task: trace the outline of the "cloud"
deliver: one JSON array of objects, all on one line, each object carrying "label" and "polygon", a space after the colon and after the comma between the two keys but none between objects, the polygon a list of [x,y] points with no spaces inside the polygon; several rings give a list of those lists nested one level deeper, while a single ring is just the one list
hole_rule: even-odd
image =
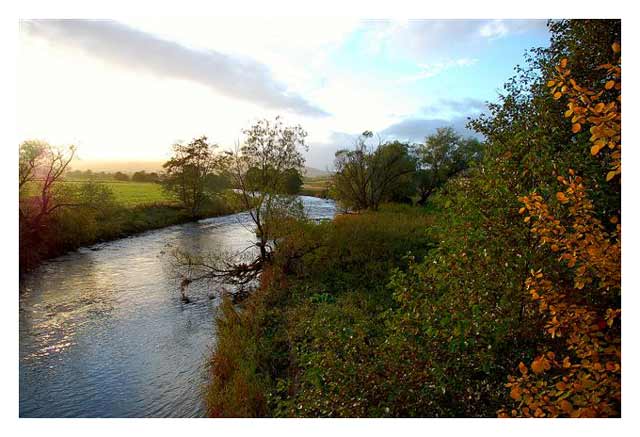
[{"label": "cloud", "polygon": [[467,128],[466,129],[467,117],[457,117],[451,120],[419,118],[410,118],[403,120],[388,127],[380,132],[381,136],[386,139],[392,138],[401,140],[421,142],[426,137],[435,133],[438,128],[447,127],[451,127],[459,134],[465,136],[470,136],[480,138],[479,134]]},{"label": "cloud", "polygon": [[315,117],[328,116],[328,113],[309,102],[299,95],[288,90],[286,86],[275,79],[267,66],[249,58],[234,56],[211,50],[198,50],[109,20],[29,20],[21,22],[21,28],[31,35],[39,37],[77,49],[115,65],[155,75],[160,77],[187,80],[201,84],[221,94],[262,105],[266,107]]},{"label": "cloud", "polygon": [[509,33],[509,29],[503,20],[494,20],[482,26],[479,31],[480,35],[486,38],[493,39],[500,38],[505,36]]},{"label": "cloud", "polygon": [[439,58],[457,52],[466,52],[485,45],[489,41],[499,39],[511,34],[517,34],[527,32],[546,32],[546,20],[410,20],[402,21],[382,20],[366,21],[365,31],[371,44],[371,51],[378,52],[386,49],[394,53],[402,52],[418,59],[433,58]]},{"label": "cloud", "polygon": [[412,82],[433,77],[439,75],[444,71],[453,68],[470,66],[477,63],[479,59],[471,58],[462,58],[455,60],[449,60],[441,62],[429,64],[418,64],[422,71],[414,75],[404,77],[399,79],[397,83],[403,83]]},{"label": "cloud", "polygon": [[443,98],[433,104],[427,105],[421,108],[421,112],[427,115],[432,115],[446,113],[452,113],[460,115],[475,115],[484,112],[487,108],[486,102],[479,99],[472,98],[454,99],[447,99]]}]

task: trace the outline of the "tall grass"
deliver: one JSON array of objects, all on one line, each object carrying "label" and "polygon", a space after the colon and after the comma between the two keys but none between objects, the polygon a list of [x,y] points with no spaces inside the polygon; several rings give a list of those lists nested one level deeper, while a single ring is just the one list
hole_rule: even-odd
[{"label": "tall grass", "polygon": [[[317,224],[300,222],[292,226],[283,242],[279,246],[273,265],[262,274],[260,288],[239,308],[227,301],[222,307],[218,321],[217,346],[211,360],[209,384],[206,391],[207,412],[214,417],[241,416],[272,416],[341,415],[336,409],[310,409],[311,405],[325,399],[317,393],[312,393],[311,387],[321,387],[320,366],[331,367],[333,351],[325,355],[312,351],[319,344],[332,344],[336,347],[347,347],[339,353],[364,353],[366,341],[382,342],[379,320],[370,314],[383,314],[393,303],[386,285],[393,269],[406,264],[405,256],[409,251],[419,256],[433,247],[425,232],[431,219],[419,209],[403,206],[389,206],[376,213],[338,216],[334,221]],[[365,342],[350,349],[350,340]],[[356,363],[360,360],[355,355],[352,362]]]}]

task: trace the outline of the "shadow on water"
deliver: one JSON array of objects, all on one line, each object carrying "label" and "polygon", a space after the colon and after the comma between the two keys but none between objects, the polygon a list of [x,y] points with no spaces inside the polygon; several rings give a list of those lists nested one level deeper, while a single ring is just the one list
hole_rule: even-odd
[{"label": "shadow on water", "polygon": [[[205,378],[204,365],[215,340],[214,319],[219,299],[211,299],[212,291],[206,283],[191,284],[189,291],[190,303],[181,302],[176,281],[163,251],[170,245],[195,252],[210,251],[231,252],[243,249],[255,238],[247,226],[248,214],[236,214],[171,227],[77,251],[49,261],[20,281],[19,354],[20,366],[19,413],[21,417],[200,417],[204,411],[200,391]],[[302,197],[309,216],[318,219],[334,217],[335,207],[331,201],[307,197]]]}]

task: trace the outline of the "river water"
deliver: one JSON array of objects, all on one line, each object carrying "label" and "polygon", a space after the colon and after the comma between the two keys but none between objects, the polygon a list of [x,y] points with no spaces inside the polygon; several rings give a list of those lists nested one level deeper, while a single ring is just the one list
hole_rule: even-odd
[{"label": "river water", "polygon": [[[21,280],[19,304],[19,417],[198,417],[204,414],[202,391],[206,379],[205,364],[215,344],[215,315],[220,300],[211,286],[202,283],[189,286],[190,303],[183,303],[167,251],[168,247],[176,247],[195,252],[234,252],[246,248],[254,239],[247,213],[242,213],[174,226],[87,248],[50,260]],[[336,206],[331,201],[301,196],[308,216],[316,219],[333,218]]]}]

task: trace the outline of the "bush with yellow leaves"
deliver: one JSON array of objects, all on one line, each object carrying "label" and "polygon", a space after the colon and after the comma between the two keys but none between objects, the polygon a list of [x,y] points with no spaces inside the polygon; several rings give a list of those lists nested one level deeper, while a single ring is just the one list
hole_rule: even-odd
[{"label": "bush with yellow leaves", "polygon": [[[545,329],[550,338],[564,340],[560,343],[550,342],[528,366],[520,362],[518,376],[509,376],[508,388],[515,405],[510,411],[504,408],[498,412],[500,417],[607,417],[620,415],[621,395],[620,289],[621,237],[620,216],[610,217],[610,225],[605,225],[595,214],[593,205],[588,196],[585,181],[571,169],[568,177],[557,177],[564,189],[556,193],[556,202],[549,202],[536,192],[519,199],[524,205],[519,211],[531,225],[530,232],[536,236],[541,246],[549,246],[572,279],[534,269],[524,284],[546,321]],[[565,117],[571,117],[573,133],[581,132],[583,125],[590,125],[591,155],[600,157],[603,149],[610,150],[611,168],[606,177],[608,182],[621,175],[621,92],[620,43],[612,45],[614,62],[600,66],[604,73],[602,90],[594,91],[581,86],[572,78],[565,58],[557,68],[558,76],[547,84],[556,100],[566,96],[568,102]]]}]

